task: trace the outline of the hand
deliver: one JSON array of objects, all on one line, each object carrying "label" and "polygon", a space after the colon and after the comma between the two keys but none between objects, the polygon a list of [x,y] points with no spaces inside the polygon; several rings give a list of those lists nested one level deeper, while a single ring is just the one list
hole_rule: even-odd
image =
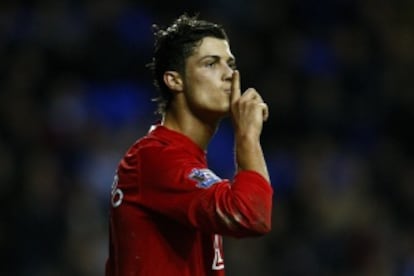
[{"label": "hand", "polygon": [[260,136],[262,129],[263,122],[267,120],[269,115],[268,106],[264,102],[262,98],[258,92],[253,88],[248,88],[242,95],[240,88],[240,75],[239,71],[235,70],[233,74],[232,81],[232,87],[230,96],[231,110],[231,115],[233,123],[237,132],[241,132],[243,134],[252,134],[257,136]]}]

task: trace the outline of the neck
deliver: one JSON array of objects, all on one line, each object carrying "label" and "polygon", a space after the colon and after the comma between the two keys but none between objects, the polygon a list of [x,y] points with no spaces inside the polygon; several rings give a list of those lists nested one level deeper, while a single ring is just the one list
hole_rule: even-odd
[{"label": "neck", "polygon": [[216,120],[211,122],[205,122],[193,116],[188,116],[188,114],[183,114],[180,112],[167,111],[164,115],[161,124],[166,127],[187,136],[193,141],[201,148],[204,150],[206,150],[209,143],[216,131],[220,120]]}]

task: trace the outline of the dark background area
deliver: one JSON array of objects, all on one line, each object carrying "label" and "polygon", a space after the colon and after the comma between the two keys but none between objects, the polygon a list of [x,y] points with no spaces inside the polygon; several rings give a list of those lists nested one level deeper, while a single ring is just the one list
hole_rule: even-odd
[{"label": "dark background area", "polygon": [[[199,12],[201,17],[224,25],[230,37],[232,50],[237,58],[244,88],[255,87],[270,106],[270,120],[265,123],[262,140],[275,192],[273,230],[265,237],[245,240],[225,239],[225,260],[228,276],[260,275],[305,276],[414,276],[414,137],[413,133],[414,109],[414,2],[377,0],[288,0],[276,1],[254,0],[176,1],[169,9],[164,1],[102,0],[75,1],[15,0],[0,2],[0,201],[2,213],[0,224],[0,275],[47,276],[51,275],[94,276],[102,275],[107,254],[107,222],[108,200],[114,172],[119,159],[135,139],[144,134],[155,119],[155,104],[150,100],[156,96],[146,64],[150,61],[152,48],[151,24],[166,25],[183,12]],[[225,120],[209,148],[209,163],[219,176],[231,178],[233,174],[233,146],[231,125]]]}]

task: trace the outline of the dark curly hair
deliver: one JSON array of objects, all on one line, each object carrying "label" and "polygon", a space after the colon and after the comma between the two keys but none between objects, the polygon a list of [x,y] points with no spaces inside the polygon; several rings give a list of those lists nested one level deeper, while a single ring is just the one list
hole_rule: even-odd
[{"label": "dark curly hair", "polygon": [[154,36],[155,40],[154,45],[154,51],[152,61],[148,65],[153,75],[154,84],[159,92],[159,96],[153,100],[158,103],[157,113],[164,114],[168,108],[173,94],[168,89],[163,80],[163,74],[167,71],[176,71],[183,75],[185,74],[185,63],[187,58],[192,55],[194,50],[199,44],[204,37],[213,37],[228,40],[227,34],[222,26],[208,21],[198,19],[199,15],[191,16],[184,14],[174,20],[171,25],[163,29],[157,25],[153,25]]}]

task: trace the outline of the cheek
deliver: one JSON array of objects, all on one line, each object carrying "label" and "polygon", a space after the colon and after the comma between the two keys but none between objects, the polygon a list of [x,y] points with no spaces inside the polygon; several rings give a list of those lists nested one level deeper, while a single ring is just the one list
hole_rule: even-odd
[{"label": "cheek", "polygon": [[197,76],[192,78],[188,83],[189,84],[188,89],[191,90],[190,94],[193,94],[200,98],[207,98],[213,95],[214,95],[214,91],[216,88],[213,81],[212,82],[212,78],[204,75],[199,75]]},{"label": "cheek", "polygon": [[198,71],[193,74],[187,75],[186,82],[187,95],[188,99],[194,104],[198,106],[205,106],[213,104],[217,106],[217,102],[221,102],[223,99],[220,98],[219,86],[215,80],[219,77],[212,71],[208,72],[204,71]]}]

